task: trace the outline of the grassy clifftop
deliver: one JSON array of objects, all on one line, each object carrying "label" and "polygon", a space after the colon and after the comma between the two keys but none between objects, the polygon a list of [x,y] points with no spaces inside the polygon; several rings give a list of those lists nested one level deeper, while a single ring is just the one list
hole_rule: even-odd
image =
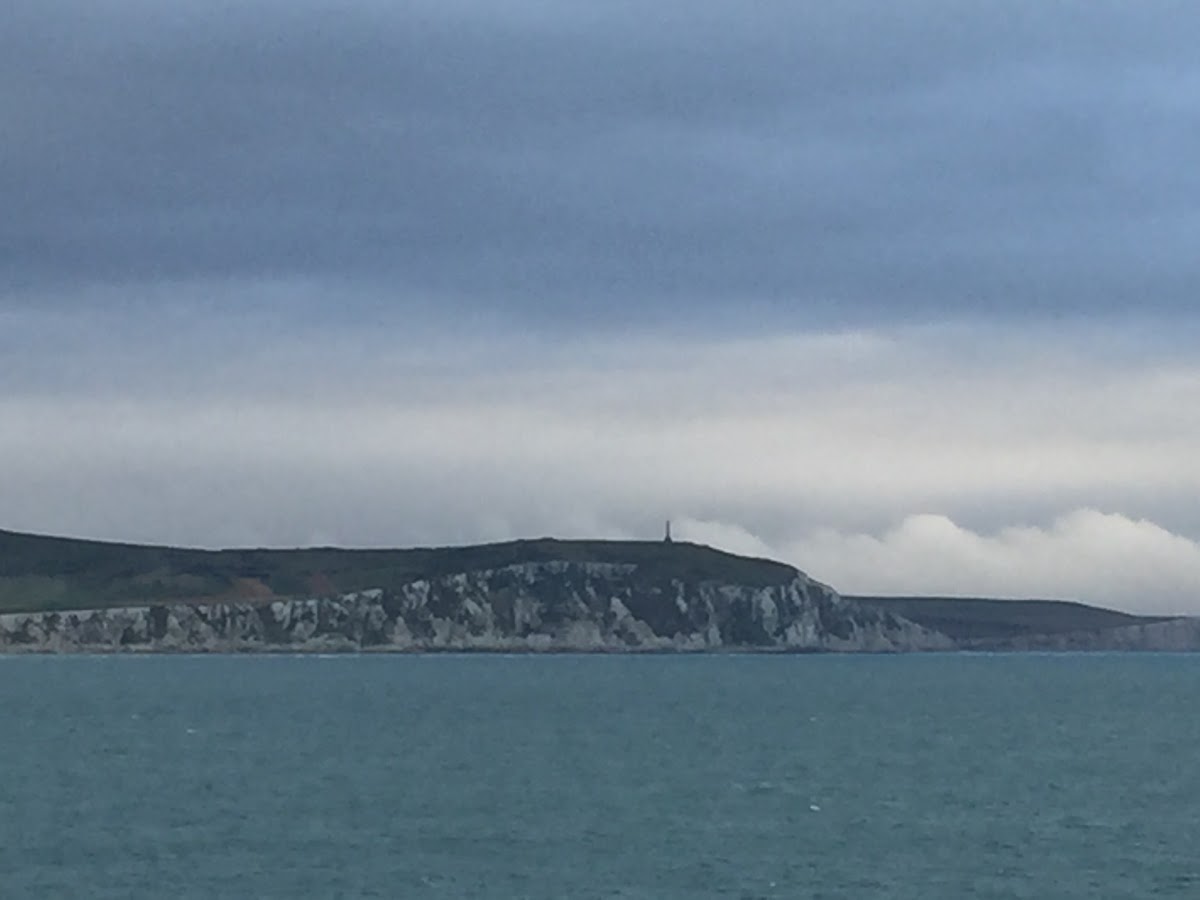
[{"label": "grassy clifftop", "polygon": [[36,535],[0,530],[0,612],[95,608],[175,602],[217,602],[227,600],[258,600],[344,593],[372,588],[387,588],[418,579],[533,562],[563,561],[635,564],[648,579],[673,578],[763,586],[787,582],[797,573],[792,567],[774,561],[746,558],[690,543],[537,539],[461,547],[394,549],[347,549],[335,548],[204,550],[116,543]]},{"label": "grassy clifftop", "polygon": [[[393,588],[418,579],[532,563],[556,561],[633,564],[648,584],[667,580],[710,581],[759,587],[787,583],[797,572],[792,566],[773,561],[743,557],[685,542],[533,539],[471,546],[399,549],[345,549],[337,548],[204,550],[51,537],[0,530],[0,613],[185,603],[247,602],[342,594],[373,588]],[[847,598],[884,609],[970,647],[1030,636],[1103,630],[1161,621],[1074,603],[1036,600],[1023,601],[963,598],[863,596]]]}]

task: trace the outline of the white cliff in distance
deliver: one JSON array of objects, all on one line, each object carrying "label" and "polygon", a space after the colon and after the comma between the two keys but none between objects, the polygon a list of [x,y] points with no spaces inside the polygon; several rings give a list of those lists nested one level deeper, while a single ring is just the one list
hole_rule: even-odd
[{"label": "white cliff in distance", "polygon": [[444,650],[529,651],[703,651],[722,650],[882,652],[953,649],[947,637],[883,610],[845,600],[831,589],[798,572],[788,581],[768,586],[642,574],[635,564],[541,561],[420,579],[388,589],[373,589],[326,597],[192,604],[176,603],[89,610],[0,614],[0,651],[64,652],[143,651],[221,652],[226,651],[421,651]]}]

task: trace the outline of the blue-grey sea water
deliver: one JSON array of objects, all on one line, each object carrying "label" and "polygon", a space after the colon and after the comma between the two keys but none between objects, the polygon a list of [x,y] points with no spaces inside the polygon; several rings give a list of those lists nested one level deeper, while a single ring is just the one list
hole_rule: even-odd
[{"label": "blue-grey sea water", "polygon": [[427,656],[0,657],[0,897],[7,898],[768,898],[1200,898],[1200,655],[689,656]]}]

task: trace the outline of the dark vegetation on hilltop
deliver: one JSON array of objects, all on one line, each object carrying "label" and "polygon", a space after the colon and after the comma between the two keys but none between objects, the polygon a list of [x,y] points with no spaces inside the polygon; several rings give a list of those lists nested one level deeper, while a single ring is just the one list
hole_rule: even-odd
[{"label": "dark vegetation on hilltop", "polygon": [[415,580],[521,564],[557,561],[636,564],[639,578],[653,583],[673,579],[695,582],[716,581],[755,586],[784,584],[796,574],[795,568],[778,562],[737,556],[703,546],[686,543],[538,539],[462,547],[395,549],[346,549],[334,548],[203,550],[104,542],[0,531],[0,612],[76,609],[183,602],[251,601],[340,594],[373,588],[389,589]]},{"label": "dark vegetation on hilltop", "polygon": [[852,596],[847,598],[862,604],[875,606],[941,633],[960,643],[1011,639],[1036,634],[1060,634],[1082,631],[1097,631],[1163,621],[1171,617],[1140,616],[1089,606],[1078,602],[1042,600],[1006,600],[977,598]]},{"label": "dark vegetation on hilltop", "polygon": [[[637,597],[653,606],[668,581],[715,582],[756,587],[785,584],[797,574],[792,566],[770,560],[747,558],[687,542],[532,539],[471,546],[399,549],[344,549],[338,548],[205,550],[115,543],[0,531],[0,613],[158,605],[175,603],[268,602],[273,600],[332,596],[374,588],[392,590],[417,580],[524,564],[558,561],[629,564],[637,567],[632,579],[642,588]],[[884,610],[947,636],[963,646],[986,647],[1029,636],[1105,630],[1160,621],[1163,617],[1136,616],[1070,602],[963,598],[859,596],[846,599]]]}]

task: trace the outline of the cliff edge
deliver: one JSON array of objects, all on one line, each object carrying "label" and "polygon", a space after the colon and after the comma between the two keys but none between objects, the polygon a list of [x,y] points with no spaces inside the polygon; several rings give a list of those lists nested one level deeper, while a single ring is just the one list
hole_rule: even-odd
[{"label": "cliff edge", "polygon": [[[428,570],[416,576],[387,559],[391,582],[318,596],[279,596],[272,588],[272,579],[335,582],[328,573],[296,571],[299,564],[317,554],[357,554],[368,563],[387,551],[254,551],[253,590],[239,597],[251,573],[229,573],[225,590],[210,599],[143,603],[85,609],[32,609],[0,615],[0,650],[33,652],[108,651],[417,651],[442,650],[535,651],[703,651],[719,650],[887,652],[953,648],[949,638],[888,612],[845,600],[832,589],[781,563],[734,556],[694,544],[537,541],[418,552],[406,562]],[[448,562],[482,562],[482,568],[447,573]],[[190,573],[171,570],[158,574],[176,584]],[[211,578],[220,556],[202,559]],[[109,582],[106,598],[116,597]]]}]

